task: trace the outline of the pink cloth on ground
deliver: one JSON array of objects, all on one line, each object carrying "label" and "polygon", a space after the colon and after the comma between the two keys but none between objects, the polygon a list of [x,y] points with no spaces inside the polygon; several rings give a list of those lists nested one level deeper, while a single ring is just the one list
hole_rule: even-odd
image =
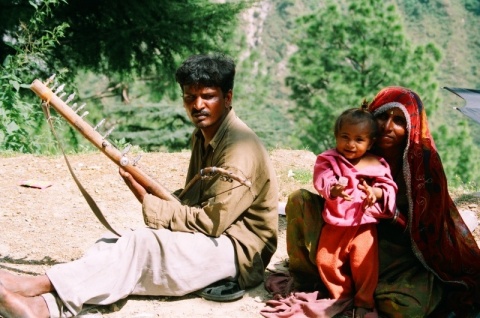
[{"label": "pink cloth on ground", "polygon": [[[288,273],[277,273],[269,276],[265,282],[265,286],[267,290],[274,294],[274,299],[267,301],[265,306],[260,312],[263,317],[270,318],[331,318],[337,314],[344,312],[353,307],[353,299],[349,298],[339,299],[338,300],[332,299],[321,298],[322,296],[318,291],[310,292],[288,292],[292,285],[292,279]],[[378,318],[378,313],[375,311],[365,315],[365,318]],[[289,293],[286,297],[281,294]]]},{"label": "pink cloth on ground", "polygon": [[303,317],[314,318],[330,318],[337,314],[342,312],[353,304],[353,299],[341,299],[337,300],[333,299],[317,299],[318,295],[318,292],[311,292],[307,293],[303,292],[298,292],[290,295],[285,298],[269,300],[266,304],[267,306],[261,310],[261,314],[265,317],[270,318],[299,318]]}]

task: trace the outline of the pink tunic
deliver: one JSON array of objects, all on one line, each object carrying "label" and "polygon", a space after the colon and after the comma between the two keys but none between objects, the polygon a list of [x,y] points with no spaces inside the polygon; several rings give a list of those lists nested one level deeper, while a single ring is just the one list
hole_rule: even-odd
[{"label": "pink tunic", "polygon": [[[330,149],[318,155],[314,168],[313,182],[315,188],[321,196],[325,198],[325,207],[323,212],[323,218],[327,223],[338,226],[352,226],[370,223],[378,223],[377,218],[389,218],[393,217],[396,207],[395,203],[397,187],[391,175],[390,169],[386,161],[382,158],[378,157],[381,165],[368,166],[359,171],[346,159],[334,149]],[[379,188],[383,190],[383,199],[379,200],[371,207],[364,210],[362,195],[364,192],[357,188],[361,178],[365,179],[370,186]],[[349,201],[339,197],[333,198],[329,195],[332,185],[336,184],[341,175],[349,180],[345,190],[353,199]]]}]

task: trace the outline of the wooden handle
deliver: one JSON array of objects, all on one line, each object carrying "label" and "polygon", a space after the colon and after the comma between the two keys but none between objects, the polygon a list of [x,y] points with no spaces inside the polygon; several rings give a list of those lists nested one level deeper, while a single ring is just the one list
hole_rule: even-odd
[{"label": "wooden handle", "polygon": [[132,175],[148,192],[164,200],[171,201],[178,201],[178,199],[166,189],[157,182],[131,163],[121,152],[107,141],[95,130],[87,123],[47,86],[36,78],[31,85],[31,90],[35,92],[42,100],[50,105],[90,142],[94,145],[116,164]]}]

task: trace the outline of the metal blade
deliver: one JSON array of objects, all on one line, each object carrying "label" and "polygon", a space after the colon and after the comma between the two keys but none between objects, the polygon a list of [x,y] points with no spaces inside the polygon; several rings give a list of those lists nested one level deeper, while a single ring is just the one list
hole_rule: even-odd
[{"label": "metal blade", "polygon": [[453,107],[468,117],[480,124],[480,90],[461,88],[443,87],[447,90],[453,93],[463,99],[464,99],[465,103],[464,107],[459,108],[457,107]]}]

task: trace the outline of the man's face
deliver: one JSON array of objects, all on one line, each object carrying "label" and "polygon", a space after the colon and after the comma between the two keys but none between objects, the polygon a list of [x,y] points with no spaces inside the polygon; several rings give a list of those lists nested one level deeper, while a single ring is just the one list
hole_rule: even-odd
[{"label": "man's face", "polygon": [[201,129],[204,135],[206,134],[212,137],[215,133],[230,109],[232,97],[232,93],[231,89],[224,97],[224,95],[219,87],[206,87],[199,85],[185,85],[183,88],[183,103],[188,115],[195,127]]}]

